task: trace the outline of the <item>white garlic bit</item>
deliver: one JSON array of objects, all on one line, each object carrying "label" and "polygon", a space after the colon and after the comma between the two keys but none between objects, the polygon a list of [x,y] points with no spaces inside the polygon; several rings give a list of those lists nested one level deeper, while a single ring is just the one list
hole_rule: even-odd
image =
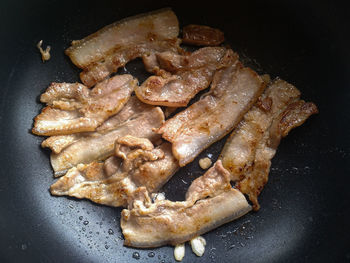
[{"label": "white garlic bit", "polygon": [[152,197],[153,202],[165,200],[165,193],[163,192],[159,192],[161,193],[152,193],[151,197]]},{"label": "white garlic bit", "polygon": [[197,237],[192,239],[190,242],[192,250],[196,255],[200,257],[204,254],[205,250],[206,243],[205,239],[201,236],[199,236]]},{"label": "white garlic bit", "polygon": [[210,158],[206,157],[201,159],[200,158],[199,163],[200,167],[205,170],[209,168],[212,164],[212,162]]},{"label": "white garlic bit", "polygon": [[41,46],[42,46],[43,40],[40,40],[37,45],[37,49],[38,48],[40,52],[42,57],[42,61],[44,62],[50,59],[51,55],[50,57],[50,53],[51,47],[49,46],[48,45],[44,51]]},{"label": "white garlic bit", "polygon": [[183,257],[184,259],[185,253],[185,244],[179,244],[175,246],[174,251],[174,256],[176,261],[182,261]]}]

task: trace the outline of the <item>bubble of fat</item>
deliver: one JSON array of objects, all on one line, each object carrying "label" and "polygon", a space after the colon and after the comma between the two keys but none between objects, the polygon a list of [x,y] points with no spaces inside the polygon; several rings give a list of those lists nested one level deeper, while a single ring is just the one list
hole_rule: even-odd
[{"label": "bubble of fat", "polygon": [[205,240],[202,236],[197,236],[199,237],[193,238],[190,242],[190,243],[192,250],[196,255],[200,257],[204,254],[205,250],[206,241]]},{"label": "bubble of fat", "polygon": [[174,257],[176,261],[182,261],[183,257],[184,259],[185,253],[185,245],[183,244],[179,244],[175,246],[174,251]]}]

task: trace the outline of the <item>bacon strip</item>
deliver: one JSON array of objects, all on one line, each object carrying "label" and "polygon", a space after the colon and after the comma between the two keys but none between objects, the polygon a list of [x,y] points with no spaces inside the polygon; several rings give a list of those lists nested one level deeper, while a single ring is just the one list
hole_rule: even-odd
[{"label": "bacon strip", "polygon": [[76,167],[70,169],[67,174],[56,181],[50,188],[51,194],[60,196],[67,195],[78,198],[86,198],[100,204],[112,206],[127,206],[129,199],[133,197],[133,192],[140,186],[144,186],[150,193],[158,191],[161,186],[168,181],[173,174],[177,171],[178,167],[176,159],[172,156],[170,143],[163,143],[155,149],[153,145],[148,139],[142,139],[129,136],[125,136],[117,140],[118,156],[112,156],[103,163],[93,162],[86,165],[80,164]]},{"label": "bacon strip", "polygon": [[163,9],[127,18],[107,26],[81,40],[73,41],[71,46],[65,51],[75,65],[85,70],[81,75],[82,80],[85,85],[90,86],[103,79],[111,73],[116,71],[119,67],[123,66],[130,60],[148,53],[155,50],[162,51],[169,49],[176,50],[178,43],[177,37],[179,33],[178,21],[174,12],[169,9]]},{"label": "bacon strip", "polygon": [[299,90],[290,84],[282,80],[278,79],[271,84],[265,91],[254,106],[245,114],[244,118],[236,129],[232,133],[226,142],[219,158],[222,160],[223,165],[231,174],[231,180],[236,181],[242,179],[243,175],[250,169],[254,161],[256,149],[258,144],[264,135],[264,132],[268,129],[272,122],[285,108],[291,101],[299,98],[300,94]]},{"label": "bacon strip", "polygon": [[202,176],[196,179],[191,185],[185,202],[174,202],[167,200],[156,201],[152,203],[147,191],[144,187],[138,188],[134,194],[135,198],[133,203],[131,203],[129,208],[122,211],[121,226],[125,240],[124,244],[128,246],[139,247],[155,247],[169,244],[174,245],[182,243],[211,230],[219,226],[242,216],[251,210],[250,206],[247,202],[243,194],[231,187],[229,173],[222,166],[220,160]]},{"label": "bacon strip", "polygon": [[[150,57],[154,54],[158,52],[171,51],[175,53],[182,52],[180,46],[179,47],[180,41],[179,39],[172,39],[168,40],[156,41],[151,41],[146,43],[130,45],[122,49],[118,49],[109,55],[105,57],[102,61],[95,62],[85,68],[80,74],[80,78],[82,82],[86,85],[90,87],[109,76],[120,68],[126,65],[130,61],[140,57],[144,59]],[[153,69],[148,71],[152,73]]]},{"label": "bacon strip", "polygon": [[[117,114],[112,116],[96,129],[97,132],[105,132],[114,129],[119,126],[123,123],[135,117],[143,112],[148,112],[155,107],[150,105],[145,104],[138,100],[136,96],[131,96],[127,103],[125,105]],[[56,136],[52,136],[48,138],[42,142],[41,146],[50,148],[56,154],[60,152],[65,148],[76,141],[82,138],[94,133],[76,133],[78,134],[62,135]]]},{"label": "bacon strip", "polygon": [[228,139],[219,158],[222,162],[224,167],[230,172],[231,180],[237,182],[236,186],[243,193],[248,195],[253,204],[253,209],[257,211],[260,207],[257,198],[267,181],[272,158],[274,157],[278,145],[282,137],[286,136],[291,129],[300,125],[305,122],[308,117],[318,112],[316,106],[312,103],[307,103],[299,99],[300,95],[299,90],[292,85],[280,79],[276,79],[265,91],[251,110],[247,112],[243,119]]},{"label": "bacon strip", "polygon": [[312,115],[318,113],[316,105],[310,102],[306,102],[302,100],[299,100],[288,105],[284,111],[273,121],[269,129],[264,134],[263,138],[257,146],[253,167],[249,172],[245,174],[244,179],[238,182],[236,186],[241,192],[248,195],[253,204],[253,208],[255,211],[259,210],[260,206],[257,198],[264,186],[267,182],[271,164],[271,160],[274,156],[281,139],[281,138],[286,136],[290,130],[301,125]]},{"label": "bacon strip", "polygon": [[52,153],[51,156],[51,163],[56,176],[64,174],[66,170],[81,163],[85,163],[86,164],[95,161],[104,160],[113,154],[114,144],[117,138],[127,135],[129,135],[146,138],[150,139],[153,142],[160,138],[151,129],[158,128],[164,121],[164,114],[160,108],[156,107],[149,111],[141,113],[131,119],[112,129],[105,132],[96,132],[85,135],[81,135],[79,139],[65,148],[58,154]]},{"label": "bacon strip", "polygon": [[136,94],[140,100],[148,104],[175,107],[187,106],[188,102],[200,91],[209,87],[216,70],[225,66],[229,63],[238,59],[238,55],[222,47],[207,47],[198,50],[189,55],[180,55],[169,51],[157,54],[156,56],[160,69],[164,70],[171,73],[170,75],[164,74],[161,76],[151,76],[140,86],[135,89]]},{"label": "bacon strip", "polygon": [[173,154],[179,161],[180,166],[184,166],[191,161],[202,151],[210,145],[220,139],[228,133],[237,125],[244,115],[255,102],[265,88],[264,82],[254,71],[249,68],[244,68],[240,63],[235,61],[229,66],[219,70],[215,75],[210,92],[206,96],[165,122],[157,132],[162,134],[163,138],[173,143]]},{"label": "bacon strip", "polygon": [[58,135],[64,135],[81,132],[93,131],[102,123],[111,116],[117,113],[123,107],[130,97],[134,89],[137,84],[137,80],[127,73],[126,75],[118,75],[112,78],[99,83],[94,89],[90,90],[82,84],[76,83],[52,83],[45,93],[42,94],[40,100],[48,105],[42,111],[35,119],[32,131],[34,134],[47,136]]}]

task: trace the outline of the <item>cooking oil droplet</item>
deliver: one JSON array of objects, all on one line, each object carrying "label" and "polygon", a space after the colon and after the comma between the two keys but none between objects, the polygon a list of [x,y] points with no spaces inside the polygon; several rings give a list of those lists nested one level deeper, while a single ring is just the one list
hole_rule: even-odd
[{"label": "cooking oil droplet", "polygon": [[109,235],[113,235],[114,233],[115,232],[111,229],[109,229],[108,232]]},{"label": "cooking oil droplet", "polygon": [[83,218],[83,216],[79,216],[79,220],[82,220]]},{"label": "cooking oil droplet", "polygon": [[88,225],[89,224],[89,220],[88,222],[87,220],[83,222],[84,225]]},{"label": "cooking oil droplet", "polygon": [[132,255],[132,257],[138,260],[139,258],[140,260],[140,254],[138,252],[134,252]]},{"label": "cooking oil droplet", "polygon": [[148,258],[149,257],[153,258],[155,255],[155,253],[153,252],[149,252],[148,254]]},{"label": "cooking oil droplet", "polygon": [[109,247],[109,245],[106,244],[105,247],[107,250]]}]

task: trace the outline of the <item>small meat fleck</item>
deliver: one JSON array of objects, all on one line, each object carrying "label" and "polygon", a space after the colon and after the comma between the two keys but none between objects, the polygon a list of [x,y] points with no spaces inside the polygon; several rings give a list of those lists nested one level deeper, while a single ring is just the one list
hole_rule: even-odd
[{"label": "small meat fleck", "polygon": [[50,53],[51,47],[49,46],[48,45],[44,51],[42,48],[42,46],[43,40],[40,40],[37,45],[37,49],[38,48],[40,52],[42,57],[42,61],[44,62],[50,59],[51,57]]}]

